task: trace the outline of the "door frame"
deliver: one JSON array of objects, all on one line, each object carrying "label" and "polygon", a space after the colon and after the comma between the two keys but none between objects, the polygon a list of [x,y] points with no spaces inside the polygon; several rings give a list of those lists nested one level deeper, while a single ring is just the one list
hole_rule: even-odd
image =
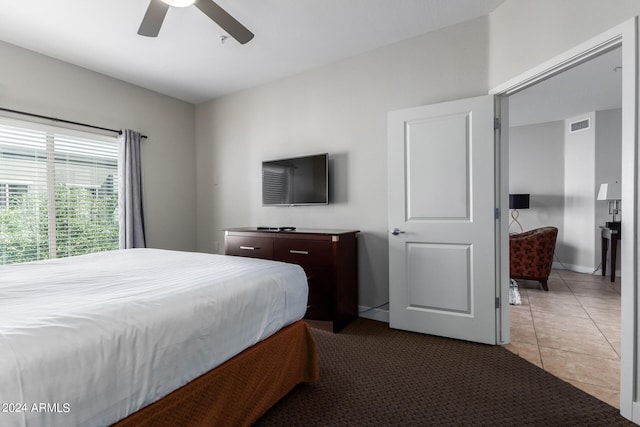
[{"label": "door frame", "polygon": [[[638,335],[640,320],[637,301],[639,240],[636,236],[638,228],[638,206],[639,170],[638,147],[639,117],[638,102],[640,98],[638,80],[638,16],[619,25],[490,90],[489,94],[496,95],[496,111],[499,118],[508,114],[508,96],[518,92],[611,50],[622,47],[622,198],[625,211],[623,222],[621,244],[621,349],[620,374],[620,414],[640,425],[640,405],[635,390],[640,389],[640,373],[638,367]],[[496,164],[496,189],[500,191],[496,201],[502,216],[500,229],[496,235],[498,251],[497,269],[499,276],[497,293],[501,295],[508,293],[508,222],[505,214],[508,210],[508,150],[505,132],[501,132],[503,136],[497,151],[500,157]],[[508,339],[509,321],[509,305],[503,304],[500,315],[501,337]]]}]

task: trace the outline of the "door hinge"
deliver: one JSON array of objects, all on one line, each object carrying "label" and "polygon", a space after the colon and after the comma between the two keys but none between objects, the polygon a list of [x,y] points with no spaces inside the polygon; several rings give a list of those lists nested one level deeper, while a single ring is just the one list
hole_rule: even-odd
[{"label": "door hinge", "polygon": [[501,301],[500,297],[496,297],[495,300],[495,308],[498,309],[501,307]]},{"label": "door hinge", "polygon": [[494,208],[494,215],[496,220],[499,220],[501,216],[500,215],[500,209],[498,208]]},{"label": "door hinge", "polygon": [[494,118],[494,130],[500,130],[501,128],[501,122],[500,118],[496,118],[498,117]]}]

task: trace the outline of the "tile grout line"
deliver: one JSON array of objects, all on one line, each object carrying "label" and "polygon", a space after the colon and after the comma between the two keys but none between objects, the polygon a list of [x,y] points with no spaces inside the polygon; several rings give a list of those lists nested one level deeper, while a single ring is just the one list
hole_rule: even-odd
[{"label": "tile grout line", "polygon": [[[592,322],[602,337],[607,343],[613,352],[617,355],[619,361],[620,356],[610,341],[600,328],[597,321],[593,318],[587,309],[576,295],[573,290],[566,282],[564,278],[559,275],[560,278],[572,294],[582,309],[588,317]],[[595,274],[591,274],[592,276]]]},{"label": "tile grout line", "polygon": [[531,322],[533,326],[534,335],[536,342],[536,346],[540,363],[542,369],[546,371],[545,367],[544,369],[544,364],[540,348],[540,344],[538,340],[537,331],[535,323],[533,316],[531,301],[529,297],[529,291],[528,289],[524,289],[527,295],[527,302],[530,318],[531,316]]},{"label": "tile grout line", "polygon": [[[564,277],[560,274],[558,274],[558,277],[572,294],[578,304],[596,328],[600,334],[611,348],[614,354],[618,355],[618,353],[598,325],[597,321],[590,315],[587,309],[583,304],[575,293],[573,289],[568,285]],[[607,389],[609,387],[603,387],[602,385],[589,383],[584,383],[594,386]],[[575,379],[565,378],[560,375],[556,375],[566,381],[576,381]],[[572,352],[567,350],[565,350],[569,353],[584,355],[583,353]],[[607,360],[617,360],[619,363],[619,359],[613,359],[601,358]],[[590,356],[597,357],[587,353],[586,356]],[[535,328],[535,322],[534,325]]]},{"label": "tile grout line", "polygon": [[[606,390],[614,394],[619,390],[616,388],[609,389],[608,387],[601,384],[595,384],[571,377],[566,377],[566,373],[560,372],[555,373],[545,369],[545,364],[542,357],[542,347],[539,340],[539,332],[538,327],[541,325],[536,325],[534,318],[533,311],[537,311],[538,308],[535,302],[532,304],[531,296],[527,288],[522,288],[523,299],[526,298],[526,303],[528,304],[527,311],[521,313],[526,316],[522,320],[526,319],[527,313],[533,327],[533,335],[540,365],[542,369],[563,380],[569,382],[583,383],[589,387],[595,387],[599,390],[603,390],[606,395]],[[612,343],[603,332],[595,318],[589,314],[586,307],[579,299],[573,288],[568,285],[567,281],[573,279],[573,281],[584,282],[589,282],[597,285],[592,288],[597,290],[599,285],[601,285],[600,281],[594,281],[582,280],[576,277],[574,278],[568,274],[566,278],[562,275],[558,273],[553,276],[559,280],[557,281],[567,288],[571,295],[570,299],[572,298],[577,304],[578,310],[585,314],[587,319],[596,327],[597,333],[606,340],[607,344],[611,347],[615,355],[618,355]],[[592,392],[584,389],[582,390],[602,400],[609,400],[605,397],[601,397],[600,392]],[[558,349],[559,351],[563,351],[577,355],[585,355],[584,353],[575,352]],[[603,360],[608,360],[619,363],[619,359],[597,358]],[[590,288],[585,288],[585,295],[581,296],[589,297]],[[614,406],[617,406],[614,400],[609,402]],[[592,356],[597,357],[591,354],[585,354],[588,356]],[[592,296],[597,298],[597,294]],[[532,300],[536,302],[536,297]],[[605,320],[603,324],[608,324]],[[554,350],[550,346],[549,349]],[[577,386],[579,388],[583,387]]]}]

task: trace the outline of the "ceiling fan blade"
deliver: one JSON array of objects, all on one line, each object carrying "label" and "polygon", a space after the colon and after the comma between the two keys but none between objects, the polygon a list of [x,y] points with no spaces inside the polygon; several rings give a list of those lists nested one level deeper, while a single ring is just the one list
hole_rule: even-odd
[{"label": "ceiling fan blade", "polygon": [[138,32],[139,35],[151,37],[157,37],[165,17],[170,6],[160,0],[151,0],[140,26]]},{"label": "ceiling fan blade", "polygon": [[218,5],[211,0],[196,0],[194,4],[197,7],[205,14],[222,28],[232,37],[242,44],[244,44],[251,40],[255,35]]}]

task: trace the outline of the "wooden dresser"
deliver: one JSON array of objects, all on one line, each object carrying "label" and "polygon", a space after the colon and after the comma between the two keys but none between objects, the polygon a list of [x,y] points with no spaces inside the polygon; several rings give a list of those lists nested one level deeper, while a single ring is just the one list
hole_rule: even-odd
[{"label": "wooden dresser", "polygon": [[309,305],[305,317],[307,319],[333,321],[333,332],[338,332],[357,317],[357,231],[341,230],[321,230],[301,229],[293,231],[280,231],[276,229],[236,228],[225,230],[225,254],[261,258],[298,264],[304,269],[307,275],[309,287]]}]

